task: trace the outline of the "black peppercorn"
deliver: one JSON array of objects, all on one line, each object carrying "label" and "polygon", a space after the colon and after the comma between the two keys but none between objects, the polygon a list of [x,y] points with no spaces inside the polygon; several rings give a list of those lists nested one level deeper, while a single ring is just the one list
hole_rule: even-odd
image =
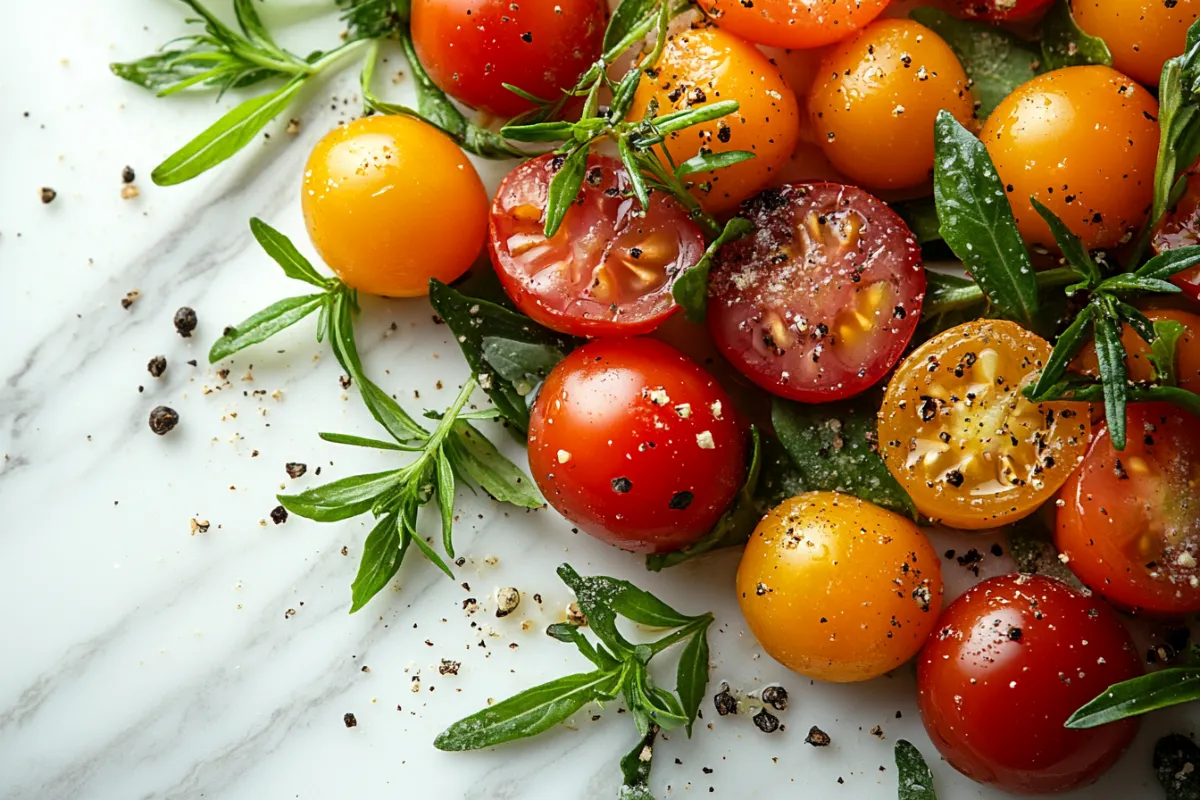
[{"label": "black peppercorn", "polygon": [[788,694],[785,688],[781,686],[768,686],[762,690],[761,697],[763,703],[769,705],[775,709],[781,711],[787,709],[788,699]]},{"label": "black peppercorn", "polygon": [[149,373],[156,378],[161,377],[167,369],[167,362],[164,356],[158,355],[150,359],[147,366]]},{"label": "black peppercorn", "polygon": [[817,726],[812,726],[804,741],[814,747],[825,747],[831,745],[831,737]]},{"label": "black peppercorn", "polygon": [[722,691],[715,695],[713,699],[715,708],[719,716],[725,716],[737,713],[738,704],[736,699],[729,691],[727,685],[722,685]]},{"label": "black peppercorn", "polygon": [[152,410],[149,416],[149,425],[152,431],[159,436],[164,435],[174,429],[179,421],[179,414],[174,410],[165,406],[158,406]]},{"label": "black peppercorn", "polygon": [[270,516],[274,524],[278,525],[287,521],[288,517],[288,511],[281,505],[276,507],[270,512]]},{"label": "black peppercorn", "polygon": [[779,719],[764,708],[753,717],[753,721],[756,726],[765,733],[774,733],[779,727]]},{"label": "black peppercorn", "polygon": [[182,307],[176,313],[174,317],[174,325],[178,333],[185,338],[190,338],[197,325],[197,316],[195,311],[189,307]]}]

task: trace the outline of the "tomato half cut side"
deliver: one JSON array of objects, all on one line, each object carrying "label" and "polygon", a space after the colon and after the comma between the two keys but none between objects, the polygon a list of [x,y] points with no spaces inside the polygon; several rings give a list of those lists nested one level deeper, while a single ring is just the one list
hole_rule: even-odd
[{"label": "tomato half cut side", "polygon": [[756,232],[721,248],[712,274],[707,315],[708,328],[721,351],[742,373],[767,391],[802,402],[823,402],[855,395],[879,381],[901,357],[919,321],[926,283],[919,245],[901,218],[879,200],[859,189],[835,183],[791,184],[763,192],[743,205],[741,214],[755,224]]},{"label": "tomato half cut side", "polygon": [[1127,443],[1124,451],[1114,451],[1107,429],[1102,426],[1079,471],[1065,485],[1057,515],[1056,542],[1068,565],[1081,580],[1111,602],[1130,610],[1162,615],[1186,614],[1200,611],[1200,463],[1200,427],[1190,414],[1166,403],[1138,403],[1127,406]]},{"label": "tomato half cut side", "polygon": [[581,191],[552,238],[543,235],[550,182],[562,164],[561,156],[547,155],[518,165],[501,183],[490,210],[489,247],[495,269],[506,292],[522,312],[547,327],[563,333],[582,336],[635,335],[650,332],[677,310],[671,291],[676,276],[699,261],[706,247],[701,230],[679,203],[661,192],[652,192],[644,213],[632,192],[629,176],[618,160],[602,156],[590,155]]}]

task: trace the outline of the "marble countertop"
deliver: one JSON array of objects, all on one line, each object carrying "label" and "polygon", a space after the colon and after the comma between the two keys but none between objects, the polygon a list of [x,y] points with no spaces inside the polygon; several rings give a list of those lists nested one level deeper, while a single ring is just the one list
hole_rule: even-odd
[{"label": "marble countertop", "polygon": [[[357,615],[346,613],[367,523],[270,522],[275,494],[396,463],[391,456],[321,442],[318,429],[377,436],[375,426],[308,322],[215,368],[206,364],[207,347],[225,326],[294,289],[251,239],[246,220],[257,215],[287,233],[312,257],[299,210],[299,176],[308,151],[323,133],[360,110],[352,67],[310,91],[290,113],[302,123],[293,137],[278,124],[234,160],[186,185],[159,189],[148,180],[154,165],[237,101],[201,96],[160,100],[108,74],[107,62],[138,57],[184,31],[182,6],[163,0],[64,3],[3,3],[0,27],[9,33],[0,63],[0,465],[0,643],[0,798],[240,798],[611,798],[619,782],[617,762],[637,736],[615,704],[536,739],[474,754],[445,754],[430,743],[449,722],[536,683],[586,666],[576,652],[541,633],[573,599],[553,574],[558,563],[634,580],[685,611],[714,611],[711,695],[723,680],[744,694],[779,681],[793,698],[777,733],[761,734],[747,716],[717,718],[708,701],[692,742],[673,734],[657,750],[653,784],[658,797],[894,799],[893,742],[908,737],[930,758],[942,797],[995,798],[939,761],[918,720],[912,668],[860,686],[814,684],[772,662],[749,635],[731,590],[737,554],[727,553],[652,576],[639,559],[577,534],[552,511],[521,513],[460,493],[456,544],[466,559],[453,582],[413,556],[390,588]],[[367,300],[358,330],[368,371],[414,413],[447,405],[466,372],[458,350],[425,301]],[[1148,752],[1165,730],[1194,731],[1195,710],[1158,714],[1103,784],[1071,797],[1157,796]],[[304,22],[293,34],[328,43],[339,27],[319,2],[279,1]],[[159,403],[178,409],[181,425],[165,438],[148,431],[147,414]],[[494,591],[511,585],[523,593],[518,613],[495,619]],[[200,326],[189,340],[175,333],[171,317],[181,305],[196,309]],[[817,750],[802,742],[812,724],[830,733],[834,745]],[[946,560],[949,589],[957,594],[974,578]],[[937,546],[987,549],[993,540],[940,537]],[[121,198],[124,166],[133,166],[140,197]],[[983,573],[1005,572],[1012,563],[988,555]],[[157,380],[145,367],[158,354],[169,367]],[[505,165],[480,165],[493,188]],[[307,463],[306,476],[290,479],[286,462]],[[457,675],[438,672],[442,659],[461,662]],[[473,617],[462,610],[467,596],[483,605]],[[58,192],[50,205],[39,200],[43,185]]]}]

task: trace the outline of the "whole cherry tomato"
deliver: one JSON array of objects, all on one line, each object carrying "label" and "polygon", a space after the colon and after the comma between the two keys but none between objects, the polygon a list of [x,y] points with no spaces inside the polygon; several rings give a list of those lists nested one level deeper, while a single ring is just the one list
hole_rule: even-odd
[{"label": "whole cherry tomato", "polygon": [[1009,575],[990,579],[971,588],[945,610],[933,635],[928,640],[918,659],[919,709],[929,736],[947,762],[969,777],[1019,795],[1061,792],[1091,783],[1112,766],[1138,730],[1138,719],[1132,718],[1090,729],[1076,730],[1063,727],[1069,716],[1113,684],[1139,676],[1143,670],[1128,633],[1102,601],[1084,596],[1058,580],[1036,575]]},{"label": "whole cherry tomato", "polygon": [[528,441],[531,473],[548,502],[570,521],[597,538],[621,548],[642,553],[663,553],[686,547],[711,530],[747,479],[747,433],[721,387],[702,369],[668,345],[649,339],[606,339],[580,347],[554,367],[541,389],[532,412]]},{"label": "whole cherry tomato", "polygon": [[1200,3],[1195,0],[1072,0],[1071,7],[1076,23],[1088,34],[1102,38],[1110,50],[1115,68],[1150,87],[1157,87],[1165,61],[1184,52],[1188,28],[1200,15]]},{"label": "whole cherry tomato", "polygon": [[805,49],[818,47],[846,38],[876,18],[888,5],[889,0],[823,0],[819,3],[797,3],[792,0],[699,0],[701,7],[721,27],[756,43],[785,48]]}]

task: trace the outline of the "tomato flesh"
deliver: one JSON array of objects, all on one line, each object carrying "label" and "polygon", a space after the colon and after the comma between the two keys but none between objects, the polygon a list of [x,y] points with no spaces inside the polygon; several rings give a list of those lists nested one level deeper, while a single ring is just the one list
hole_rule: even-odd
[{"label": "tomato flesh", "polygon": [[1033,575],[1010,575],[990,579],[971,588],[946,609],[918,659],[919,709],[928,734],[944,758],[966,776],[1013,793],[1038,794],[1064,791],[1091,783],[1115,763],[1138,729],[1138,719],[1132,718],[1090,729],[1074,730],[1063,727],[1071,714],[1111,685],[1140,675],[1143,670],[1128,633],[1110,610],[1096,598],[1087,598],[1056,579]]},{"label": "tomato flesh", "polygon": [[744,206],[742,214],[756,226],[755,232],[721,248],[711,277],[707,318],[708,327],[721,352],[744,374],[764,389],[788,398],[806,402],[819,402],[852,396],[879,381],[897,361],[910,340],[919,320],[926,282],[919,247],[905,223],[883,203],[859,189],[832,183],[795,184],[762,193]]},{"label": "tomato flesh", "polygon": [[552,238],[543,235],[550,180],[561,166],[561,158],[549,155],[520,164],[500,185],[491,208],[489,236],[491,258],[506,292],[523,312],[543,325],[563,333],[591,336],[640,334],[649,332],[677,310],[671,291],[676,276],[699,261],[705,249],[702,231],[677,201],[662,192],[652,192],[645,214],[632,194],[628,173],[616,159],[590,155],[581,192]]},{"label": "tomato flesh", "polygon": [[602,339],[576,349],[550,372],[532,410],[528,441],[530,472],[549,503],[571,522],[598,539],[626,550],[644,553],[670,552],[687,546],[712,529],[745,482],[747,465],[747,434],[727,396],[711,376],[672,347],[651,339]]},{"label": "tomato flesh", "polygon": [[1065,504],[1058,508],[1056,541],[1069,566],[1082,581],[1109,600],[1128,609],[1154,614],[1175,615],[1200,611],[1200,426],[1191,414],[1164,403],[1129,404],[1126,419],[1128,435],[1125,450],[1115,452],[1105,426],[1100,429],[1079,471],[1068,481],[1061,496]]}]

